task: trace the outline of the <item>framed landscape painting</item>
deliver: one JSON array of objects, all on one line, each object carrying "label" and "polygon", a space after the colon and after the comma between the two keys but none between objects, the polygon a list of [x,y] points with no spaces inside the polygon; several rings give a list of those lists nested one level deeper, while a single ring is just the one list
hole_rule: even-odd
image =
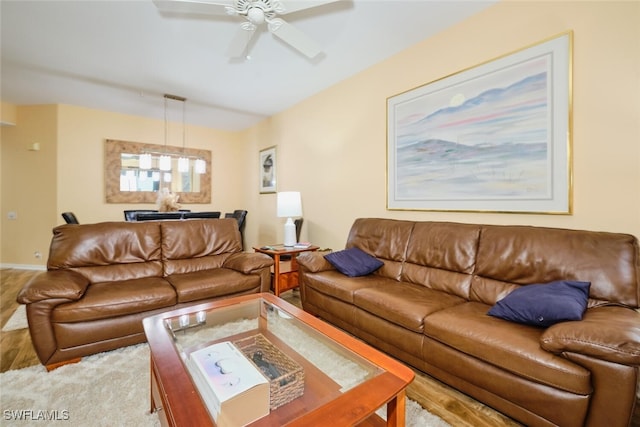
[{"label": "framed landscape painting", "polygon": [[387,98],[387,210],[419,210],[570,214],[572,206],[571,135],[571,65],[572,32],[567,32],[534,45],[397,95]]},{"label": "framed landscape painting", "polygon": [[259,193],[276,193],[276,147],[274,146],[260,151],[259,156]]}]

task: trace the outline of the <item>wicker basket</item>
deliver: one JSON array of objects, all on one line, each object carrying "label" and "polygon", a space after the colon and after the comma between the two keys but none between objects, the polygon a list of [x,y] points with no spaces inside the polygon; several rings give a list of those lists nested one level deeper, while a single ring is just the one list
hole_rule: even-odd
[{"label": "wicker basket", "polygon": [[[302,367],[283,353],[270,342],[262,335],[262,334],[259,334],[233,342],[257,368],[261,370],[269,380],[270,384],[270,409],[273,410],[303,395],[304,391],[304,371]],[[264,363],[256,363],[256,360],[266,362],[269,366],[265,367]]]}]

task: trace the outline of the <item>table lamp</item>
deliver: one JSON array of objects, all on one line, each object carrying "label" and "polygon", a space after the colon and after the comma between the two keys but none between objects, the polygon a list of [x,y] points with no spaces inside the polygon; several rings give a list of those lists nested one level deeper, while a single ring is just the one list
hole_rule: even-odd
[{"label": "table lamp", "polygon": [[286,217],[287,219],[284,226],[284,247],[291,247],[295,245],[296,241],[296,232],[295,225],[291,217],[298,217],[302,216],[301,197],[299,192],[289,191],[291,192],[277,192],[277,217]]}]

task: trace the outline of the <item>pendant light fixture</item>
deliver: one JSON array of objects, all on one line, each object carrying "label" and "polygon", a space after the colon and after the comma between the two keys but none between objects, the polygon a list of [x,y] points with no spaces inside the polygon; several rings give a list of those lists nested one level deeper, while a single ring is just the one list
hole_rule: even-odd
[{"label": "pendant light fixture", "polygon": [[159,169],[163,171],[171,171],[171,157],[167,154],[168,132],[168,111],[167,113],[168,105],[168,99],[173,96],[165,94],[164,97],[164,153],[159,158]]},{"label": "pendant light fixture", "polygon": [[[190,173],[192,162],[193,160],[193,171],[197,174],[205,174],[207,168],[205,160],[199,157],[194,156],[190,156],[185,153],[186,149],[186,98],[168,94],[164,94],[164,150],[158,158],[158,169],[167,172],[171,171],[173,166],[172,159],[179,155],[177,162],[177,169],[179,173]],[[169,130],[168,103],[169,100],[182,102],[182,149],[177,153],[170,153],[168,148]],[[151,154],[142,154],[140,157],[140,169],[150,169],[152,166],[152,158]],[[149,156],[148,161],[145,156]]]},{"label": "pendant light fixture", "polygon": [[186,123],[186,98],[182,98],[182,155],[178,161],[178,171],[182,173],[189,172],[189,158],[185,156],[184,151],[185,153],[186,129],[185,125]]}]

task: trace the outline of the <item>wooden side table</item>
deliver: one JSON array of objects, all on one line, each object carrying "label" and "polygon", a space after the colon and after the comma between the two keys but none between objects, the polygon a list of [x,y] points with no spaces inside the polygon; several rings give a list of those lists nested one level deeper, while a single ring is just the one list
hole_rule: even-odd
[{"label": "wooden side table", "polygon": [[[312,245],[306,248],[302,248],[286,247],[282,245],[271,245],[273,246],[253,247],[254,251],[266,254],[274,258],[274,267],[272,285],[275,295],[278,296],[283,292],[298,287],[298,267],[296,259],[298,254],[309,251],[317,251],[320,247]],[[284,257],[290,257],[290,261],[281,259]],[[290,262],[290,265],[284,264]]]}]

